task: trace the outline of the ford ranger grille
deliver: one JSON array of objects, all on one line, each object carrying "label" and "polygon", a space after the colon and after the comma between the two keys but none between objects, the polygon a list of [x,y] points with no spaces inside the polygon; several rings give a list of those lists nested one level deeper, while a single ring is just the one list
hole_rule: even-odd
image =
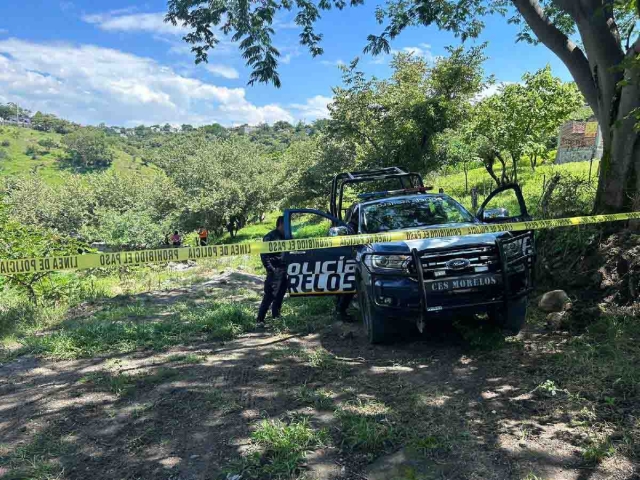
[{"label": "ford ranger grille", "polygon": [[435,279],[446,276],[456,276],[460,275],[484,272],[490,272],[494,273],[500,271],[500,261],[498,252],[496,246],[478,246],[469,248],[435,252],[427,252],[421,255],[421,259],[425,280]]}]

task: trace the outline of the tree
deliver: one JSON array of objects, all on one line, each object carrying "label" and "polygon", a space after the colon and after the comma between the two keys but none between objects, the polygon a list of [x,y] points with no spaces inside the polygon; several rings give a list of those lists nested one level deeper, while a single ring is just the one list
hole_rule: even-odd
[{"label": "tree", "polygon": [[332,116],[328,124],[328,132],[337,138],[355,143],[359,150],[363,167],[393,166],[398,164],[423,171],[433,170],[438,166],[432,153],[434,136],[446,129],[465,121],[471,108],[471,99],[481,91],[487,83],[482,70],[482,47],[471,48],[468,52],[460,48],[449,48],[450,57],[438,59],[432,67],[423,60],[408,54],[396,54],[391,64],[394,71],[390,80],[367,79],[362,72],[357,70],[357,60],[343,70],[343,87],[334,88],[334,102],[328,106]]},{"label": "tree", "polygon": [[59,118],[51,114],[44,114],[39,111],[34,114],[31,120],[32,122],[32,127],[37,130],[48,132],[54,132],[62,134],[66,134],[72,132],[77,126],[65,120]]},{"label": "tree", "polygon": [[[518,164],[526,153],[532,156],[532,168],[535,168],[536,158],[546,150],[549,136],[554,135],[562,123],[566,121],[583,103],[583,99],[574,83],[563,83],[560,79],[553,77],[549,66],[533,74],[527,73],[522,78],[522,83],[508,85],[501,88],[499,93],[479,102],[474,115],[475,120],[474,133],[486,141],[481,147],[485,166],[490,174],[499,184],[509,181],[518,182]],[[502,165],[501,180],[497,180],[492,171],[496,160]],[[510,174],[506,166],[507,154],[511,161]]]},{"label": "tree", "polygon": [[183,229],[191,230],[204,226],[217,233],[221,233],[226,225],[231,222],[243,224],[251,217],[268,211],[275,206],[278,199],[276,186],[283,178],[277,173],[283,170],[275,160],[265,155],[261,149],[244,138],[232,137],[228,139],[210,138],[201,133],[187,136],[174,136],[159,149],[153,152],[153,162],[164,170],[183,193],[180,207],[176,209],[176,220]]},{"label": "tree", "polygon": [[456,130],[448,129],[443,132],[436,138],[435,145],[435,154],[438,158],[437,163],[444,165],[458,167],[462,167],[465,177],[465,194],[469,192],[468,177],[468,169],[479,161],[478,152],[479,145],[469,124],[464,124]]},{"label": "tree", "polygon": [[[7,206],[0,202],[0,257],[4,260],[74,255],[85,249],[86,245],[72,238],[65,237],[51,231],[31,225],[26,225],[15,220],[9,215]],[[38,287],[42,285],[42,279],[56,275],[52,272],[39,272],[37,273],[23,273],[5,276],[8,283],[25,290],[32,301],[36,302],[38,297]],[[52,287],[49,281],[48,289]]]},{"label": "tree", "polygon": [[203,130],[208,134],[216,136],[225,136],[227,133],[227,129],[218,123],[214,123],[210,125],[206,125],[200,128]]},{"label": "tree", "polygon": [[[523,26],[518,40],[544,44],[565,64],[600,123],[603,136],[604,152],[595,208],[599,211],[615,211],[631,209],[634,199],[640,199],[640,129],[636,128],[640,115],[640,36],[633,31],[640,13],[638,0],[391,0],[376,10],[377,21],[387,24],[380,35],[370,34],[365,51],[376,54],[390,51],[390,42],[409,27],[435,25],[464,39],[478,36],[484,27],[483,18],[498,13],[506,16],[514,6],[518,13],[507,21]],[[219,42],[211,27],[221,25],[221,31],[239,42],[247,63],[253,69],[249,82],[270,82],[280,87],[280,80],[277,72],[279,52],[271,43],[275,31],[272,26],[276,11],[297,9],[296,22],[301,29],[300,40],[314,56],[322,54],[321,35],[314,30],[314,24],[320,17],[320,11],[334,7],[343,8],[347,2],[326,0],[297,2],[278,0],[263,3],[197,0],[169,0],[166,20],[175,24],[181,23],[193,29],[183,38],[190,44],[198,62],[207,61],[207,52]],[[365,0],[350,0],[352,6],[360,4]]]},{"label": "tree", "polygon": [[108,137],[103,131],[93,128],[86,127],[79,129],[72,133],[68,134],[63,137],[63,142],[67,149],[74,164],[83,168],[108,167],[112,162],[114,158]]},{"label": "tree", "polygon": [[181,131],[184,132],[190,132],[194,130],[194,128],[192,125],[188,124],[183,124],[181,127]]},{"label": "tree", "polygon": [[83,225],[91,221],[91,206],[96,202],[93,192],[89,187],[84,179],[77,175],[65,174],[61,177],[61,184],[50,185],[39,175],[17,176],[7,179],[1,192],[4,198],[4,202],[10,214],[22,224],[35,226],[44,230],[53,231],[63,234],[78,233]]}]

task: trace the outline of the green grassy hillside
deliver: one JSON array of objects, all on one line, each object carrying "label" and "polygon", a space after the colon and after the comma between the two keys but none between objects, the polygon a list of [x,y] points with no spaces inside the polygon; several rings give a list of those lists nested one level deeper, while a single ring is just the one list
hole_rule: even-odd
[{"label": "green grassy hillside", "polygon": [[[543,184],[549,181],[555,173],[572,176],[587,180],[589,176],[589,161],[556,165],[551,163],[538,166],[534,172],[526,163],[522,163],[518,172],[519,180],[527,205],[531,213],[536,213],[537,205],[543,192]],[[468,171],[468,191],[465,190],[465,174],[461,172],[445,176],[438,176],[430,178],[427,182],[434,187],[434,192],[443,187],[445,192],[455,198],[467,207],[471,208],[471,199],[470,188],[477,187],[479,194],[479,203],[481,203],[486,194],[497,187],[483,167],[474,169]],[[594,161],[592,167],[591,184],[594,190],[597,186],[598,161]]]},{"label": "green grassy hillside", "polygon": [[[60,181],[60,173],[65,171],[64,160],[67,154],[62,141],[63,136],[56,133],[41,132],[31,129],[12,126],[0,126],[0,177],[31,173],[36,173],[50,183],[56,183]],[[142,163],[120,149],[116,141],[112,148],[115,155],[114,161],[110,168],[118,170],[143,170],[147,168]]]}]

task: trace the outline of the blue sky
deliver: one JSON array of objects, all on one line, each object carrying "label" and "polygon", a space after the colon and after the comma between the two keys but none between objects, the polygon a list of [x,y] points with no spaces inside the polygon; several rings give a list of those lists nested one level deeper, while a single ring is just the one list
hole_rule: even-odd
[{"label": "blue sky", "polygon": [[[293,15],[285,12],[277,20],[275,43],[282,53],[280,69],[282,88],[277,89],[270,85],[246,86],[249,73],[235,45],[223,39],[218,50],[211,53],[208,65],[195,65],[188,46],[181,40],[184,30],[161,22],[167,6],[164,0],[137,2],[133,0],[112,0],[105,2],[86,0],[61,1],[53,0],[8,0],[0,3],[0,102],[17,101],[31,109],[46,111],[86,124],[134,125],[139,124],[189,123],[195,125],[217,122],[227,125],[262,122],[312,120],[327,116],[326,104],[331,101],[331,87],[340,84],[341,74],[336,65],[361,56],[360,66],[368,73],[381,78],[388,76],[390,56],[374,57],[362,54],[367,34],[381,31],[374,17],[375,3],[342,11],[325,12],[317,28],[323,35],[324,56],[313,59],[298,43],[298,31],[292,21]],[[488,19],[487,26],[479,42],[488,41],[486,73],[495,75],[499,82],[517,82],[526,71],[533,71],[550,63],[555,74],[570,81],[567,69],[546,48],[514,43],[517,27],[508,25],[502,17]],[[456,38],[435,28],[410,28],[391,44],[395,51],[411,51],[428,59],[444,54],[446,46],[460,43]]]}]

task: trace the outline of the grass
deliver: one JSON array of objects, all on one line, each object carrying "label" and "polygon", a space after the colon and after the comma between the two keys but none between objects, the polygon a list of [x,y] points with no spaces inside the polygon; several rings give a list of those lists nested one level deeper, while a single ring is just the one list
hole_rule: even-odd
[{"label": "grass", "polygon": [[261,421],[251,435],[252,443],[259,447],[260,451],[244,457],[240,463],[232,468],[230,473],[241,474],[243,479],[283,479],[296,478],[307,453],[326,444],[329,438],[328,432],[324,429],[317,429],[312,426],[307,416],[296,415],[287,422],[278,419]]},{"label": "grass", "polygon": [[4,448],[0,445],[0,467],[5,467],[9,471],[2,476],[2,480],[55,480],[63,478],[63,468],[57,459],[69,450],[69,446],[58,432],[46,430],[33,437],[29,443],[20,446],[5,456]]},{"label": "grass", "polygon": [[205,393],[204,398],[206,403],[209,408],[217,410],[222,416],[241,409],[241,405],[229,394],[220,389],[212,388]]},{"label": "grass", "polygon": [[127,374],[120,371],[111,372],[107,371],[93,372],[84,376],[78,381],[80,384],[89,386],[95,390],[100,391],[108,392],[120,397],[128,397],[146,388],[151,388],[174,378],[181,374],[178,370],[166,367],[161,367],[150,372],[146,372],[138,374]]},{"label": "grass", "polygon": [[[66,152],[62,143],[63,135],[13,126],[0,126],[0,177],[6,177],[35,172],[49,184],[60,184],[63,180],[59,174],[65,170],[62,161],[66,156]],[[138,170],[143,172],[151,168],[144,165],[119,148],[117,142],[113,147],[115,158],[110,168],[120,171],[127,170]],[[48,140],[55,146],[51,148],[42,147],[39,143]],[[28,149],[36,151],[36,159],[26,153]]]},{"label": "grass", "polygon": [[605,314],[588,326],[585,334],[572,339],[567,349],[562,353],[555,356],[554,372],[565,377],[567,388],[574,392],[586,392],[606,404],[614,404],[619,400],[623,401],[637,397],[640,393],[640,371],[636,367],[640,359],[640,347],[637,341],[640,336],[640,325],[637,318],[629,314]]},{"label": "grass", "polygon": [[324,388],[316,389],[312,389],[305,384],[295,390],[294,397],[296,400],[303,404],[313,406],[319,410],[331,410],[333,405],[333,392]]},{"label": "grass", "polygon": [[[126,271],[69,272],[61,275],[76,278],[76,288],[69,297],[53,301],[44,301],[35,306],[23,294],[8,288],[0,291],[0,357],[18,355],[17,347],[30,345],[39,351],[61,358],[72,358],[111,351],[131,351],[126,345],[145,347],[141,343],[150,343],[155,348],[176,344],[175,334],[180,334],[184,339],[197,329],[196,324],[179,329],[175,318],[163,318],[155,322],[148,321],[159,316],[162,307],[141,301],[131,300],[130,297],[153,290],[162,291],[195,284],[211,278],[213,268],[217,272],[220,267],[212,262],[203,262],[194,269],[181,272],[175,272],[159,266],[136,267]],[[196,322],[200,325],[206,321],[210,322],[201,335],[227,339],[236,335],[238,330],[227,324],[216,330],[212,324],[219,315],[224,316],[229,314],[229,307],[222,305],[218,312]],[[101,348],[100,344],[113,340],[117,342],[112,348]],[[76,317],[78,308],[80,312],[96,310],[92,315]],[[249,315],[250,308],[239,309]],[[37,339],[43,332],[48,332],[42,339]],[[30,348],[23,348],[20,352],[27,352]],[[173,339],[164,336],[173,334]],[[183,319],[187,312],[182,312]],[[95,344],[90,347],[87,342]],[[104,341],[99,340],[104,335]]]},{"label": "grass", "polygon": [[[539,165],[534,173],[528,165],[524,162],[519,165],[519,182],[530,214],[535,217],[538,213],[538,203],[543,192],[543,183],[548,181],[556,173],[588,179],[589,169],[589,162],[578,162],[556,165],[550,163]],[[470,190],[474,187],[478,189],[479,195],[478,203],[481,204],[487,194],[496,188],[495,183],[491,179],[484,168],[469,169],[468,175],[469,191],[465,192],[465,177],[463,172],[442,176],[433,177],[425,182],[432,184],[436,193],[440,187],[448,194],[460,202],[471,211],[471,197]],[[597,174],[599,162],[593,161],[591,182],[595,188],[597,184]],[[514,199],[508,198],[505,202],[505,207],[509,208],[511,212],[517,211]]]},{"label": "grass", "polygon": [[338,420],[342,447],[348,450],[362,452],[374,456],[391,449],[399,442],[401,434],[400,428],[395,423],[394,418],[390,413],[390,409],[382,403],[372,400],[364,401],[359,399],[353,402],[346,403],[336,410],[335,414]]},{"label": "grass", "polygon": [[194,354],[175,354],[171,355],[167,358],[167,362],[181,363],[184,364],[195,364],[203,362],[205,360],[205,356]]},{"label": "grass", "polygon": [[115,319],[93,318],[68,322],[56,330],[46,335],[27,336],[19,340],[22,345],[23,352],[33,353],[61,359],[70,359],[95,356],[100,354],[129,352],[141,349],[162,350],[174,345],[182,344],[198,340],[229,340],[254,327],[254,310],[240,303],[213,301],[186,311],[175,313],[170,317],[139,322],[122,318]]},{"label": "grass", "polygon": [[614,455],[615,454],[615,450],[614,446],[610,443],[608,439],[600,441],[595,441],[584,450],[583,454],[583,458],[589,463],[599,463],[605,459]]}]

